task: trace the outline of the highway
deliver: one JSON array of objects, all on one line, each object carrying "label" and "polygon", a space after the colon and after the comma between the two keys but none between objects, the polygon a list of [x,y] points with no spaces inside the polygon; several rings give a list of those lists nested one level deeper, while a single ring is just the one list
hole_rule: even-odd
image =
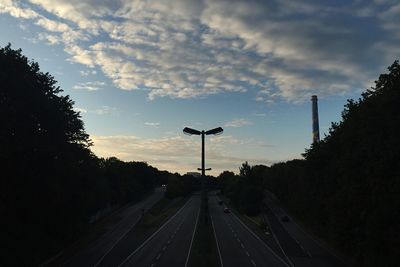
[{"label": "highway", "polygon": [[[66,266],[133,266],[138,267],[145,266],[152,267],[183,266],[187,265],[200,210],[200,195],[193,195],[182,207],[148,238],[143,242],[139,243],[132,228],[139,221],[143,207],[148,209],[164,195],[164,190],[158,188],[155,193],[140,203],[120,211],[122,219],[107,232],[87,248],[61,264],[55,262],[49,265]],[[284,215],[283,210],[269,202],[270,209],[266,210],[267,219],[273,231],[274,237],[281,250],[279,252],[275,243],[273,249],[248,227],[233,213],[224,213],[225,204],[218,204],[219,198],[212,192],[209,196],[209,208],[213,230],[216,238],[220,265],[222,267],[241,266],[245,267],[270,266],[289,267],[296,266],[343,266],[337,259],[318,246],[303,232],[297,229],[297,225],[291,222],[282,224],[279,218]]]},{"label": "highway", "polygon": [[271,266],[279,266],[286,267],[290,266],[262,241],[232,213],[224,213],[223,210],[225,206],[218,204],[218,197],[211,194],[209,197],[209,207],[217,241],[217,245],[219,250],[221,266],[225,267],[242,266],[240,267]]},{"label": "highway", "polygon": [[[188,258],[192,240],[200,208],[200,195],[193,195],[183,207],[172,217],[165,224],[160,227],[158,231],[154,234],[140,246],[134,250],[128,255],[122,259],[114,259],[109,263],[114,262],[113,266],[136,266],[134,267],[148,266],[152,267],[159,266],[185,266]],[[105,263],[100,266],[112,266]]]},{"label": "highway", "polygon": [[[265,201],[266,207],[265,211],[268,222],[275,237],[278,241],[281,248],[290,259],[293,264],[297,267],[344,267],[347,265],[321,245],[308,234],[296,223],[294,219],[281,208],[278,201],[270,192],[266,192],[266,197]],[[286,222],[282,222],[281,218],[286,217],[290,219]]]},{"label": "highway", "polygon": [[137,204],[125,208],[120,210],[117,215],[120,219],[117,223],[111,226],[109,230],[86,248],[82,250],[64,262],[60,263],[56,261],[47,264],[51,266],[55,265],[70,266],[95,266],[112,251],[115,246],[120,243],[121,240],[125,238],[132,228],[138,222],[142,215],[142,207],[146,210],[150,208],[165,195],[165,188],[156,188],[153,194]]}]

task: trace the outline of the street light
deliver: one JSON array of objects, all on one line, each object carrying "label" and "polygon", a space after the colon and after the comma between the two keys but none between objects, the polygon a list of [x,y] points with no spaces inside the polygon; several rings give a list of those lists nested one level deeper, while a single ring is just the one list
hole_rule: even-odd
[{"label": "street light", "polygon": [[[204,209],[206,206],[205,199],[206,199],[205,188],[205,171],[210,170],[212,169],[210,168],[205,169],[205,144],[204,139],[205,141],[205,135],[218,135],[222,134],[223,130],[221,127],[216,128],[206,131],[202,130],[202,131],[197,130],[187,127],[183,128],[183,133],[187,135],[201,135],[202,141],[202,159],[201,168],[197,169],[202,171],[202,177],[201,181],[202,189],[202,199]],[[204,213],[204,223],[205,221],[206,223],[207,219],[206,213]]]},{"label": "street light", "polygon": [[[205,171],[210,171],[212,169],[210,168],[206,168]],[[197,168],[197,170],[201,171],[203,169],[201,168]]]},{"label": "street light", "polygon": [[187,127],[186,126],[183,130],[183,133],[187,135],[201,135],[202,141],[202,165],[200,169],[197,169],[202,171],[202,176],[205,177],[205,171],[210,169],[205,169],[205,145],[204,143],[205,135],[218,135],[222,134],[223,130],[221,127],[216,128],[206,131],[202,130],[202,131],[197,130]]}]

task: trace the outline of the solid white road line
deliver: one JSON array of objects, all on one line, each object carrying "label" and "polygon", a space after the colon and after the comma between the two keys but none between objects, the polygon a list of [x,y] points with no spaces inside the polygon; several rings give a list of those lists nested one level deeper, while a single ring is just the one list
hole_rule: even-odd
[{"label": "solid white road line", "polygon": [[289,267],[293,267],[289,265],[280,257],[263,241],[250,229],[232,212],[233,217],[241,224],[258,240],[269,250],[272,254],[284,264]]},{"label": "solid white road line", "polygon": [[187,266],[189,259],[192,246],[193,242],[197,227],[199,216],[201,207],[200,205],[199,210],[197,216],[195,225],[192,236],[189,249],[185,263],[185,267],[187,267]]},{"label": "solid white road line", "polygon": [[192,201],[193,199],[194,198],[190,198],[185,204],[166,222],[154,233],[147,239],[137,248],[123,261],[117,266],[120,267],[124,264],[138,251],[142,248],[157,234],[174,218],[188,205],[188,203]]},{"label": "solid white road line", "polygon": [[128,229],[128,230],[123,233],[120,237],[106,252],[98,261],[94,266],[95,267],[97,267],[102,261],[110,252],[122,239],[126,236],[139,221],[140,220],[140,216]]},{"label": "solid white road line", "polygon": [[219,246],[219,243],[217,238],[215,229],[211,213],[210,211],[210,215],[213,231],[216,242],[218,252],[220,261],[221,267],[223,267],[223,263],[221,254]]},{"label": "solid white road line", "polygon": [[[283,249],[277,237],[276,236],[276,235],[273,230],[272,227],[270,227],[270,230],[274,239],[278,245],[285,257],[291,265],[292,266],[294,267],[294,264],[293,263],[289,258]],[[265,218],[267,222],[267,224],[271,226],[271,225],[269,220],[267,216],[265,216]]]}]

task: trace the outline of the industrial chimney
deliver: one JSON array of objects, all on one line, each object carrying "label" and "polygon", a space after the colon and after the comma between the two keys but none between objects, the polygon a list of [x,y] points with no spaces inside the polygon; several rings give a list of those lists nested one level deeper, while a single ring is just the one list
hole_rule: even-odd
[{"label": "industrial chimney", "polygon": [[312,103],[312,123],[313,139],[313,143],[319,142],[320,141],[319,128],[318,109],[318,104],[317,102],[318,100],[316,95],[312,95],[311,99]]}]

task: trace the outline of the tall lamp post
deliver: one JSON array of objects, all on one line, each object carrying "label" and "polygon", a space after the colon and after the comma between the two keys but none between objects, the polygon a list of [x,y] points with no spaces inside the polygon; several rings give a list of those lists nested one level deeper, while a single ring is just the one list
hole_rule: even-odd
[{"label": "tall lamp post", "polygon": [[206,197],[205,188],[205,179],[206,179],[205,175],[205,171],[207,170],[211,170],[210,168],[206,169],[205,166],[205,135],[218,135],[222,134],[223,130],[221,127],[216,128],[206,131],[202,130],[202,131],[197,130],[187,127],[183,128],[183,133],[187,135],[201,135],[202,143],[202,153],[201,157],[202,159],[201,164],[201,168],[198,168],[198,170],[201,170],[202,176],[201,184],[202,186],[202,202],[204,208],[205,206],[205,195]]}]

